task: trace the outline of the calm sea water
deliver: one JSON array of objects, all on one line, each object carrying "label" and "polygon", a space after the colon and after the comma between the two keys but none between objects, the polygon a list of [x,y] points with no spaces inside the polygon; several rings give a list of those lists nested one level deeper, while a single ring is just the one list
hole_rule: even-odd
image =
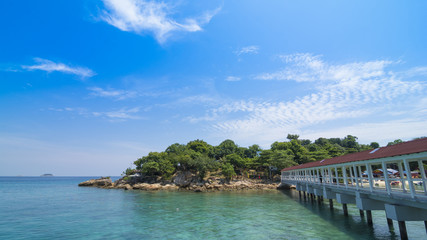
[{"label": "calm sea water", "polygon": [[[349,204],[349,217],[344,217],[340,205],[335,202],[335,211],[330,211],[327,202],[321,205],[300,201],[296,191],[219,192],[213,193],[173,192],[149,192],[99,189],[78,187],[76,184],[94,177],[0,177],[0,239],[400,239],[397,225],[394,221],[396,231],[388,231],[384,211],[373,211],[374,226],[369,228],[365,219],[361,219],[357,209]],[[427,239],[424,224],[420,222],[408,222],[407,228],[410,239]]]}]

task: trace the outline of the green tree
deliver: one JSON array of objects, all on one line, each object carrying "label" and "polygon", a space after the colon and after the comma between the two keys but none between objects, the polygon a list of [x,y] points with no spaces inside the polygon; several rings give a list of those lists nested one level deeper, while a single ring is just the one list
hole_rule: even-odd
[{"label": "green tree", "polygon": [[392,142],[390,142],[386,145],[389,146],[401,143],[404,142],[400,139],[397,139]]},{"label": "green tree", "polygon": [[191,140],[188,144],[187,142],[187,149],[190,149],[196,152],[207,155],[211,155],[213,150],[213,147],[205,142],[206,141],[200,140],[196,140],[192,141]]},{"label": "green tree", "polygon": [[227,139],[219,144],[216,148],[215,146],[215,155],[216,159],[220,159],[230,154],[236,153],[240,153],[239,148],[234,142],[234,141]]},{"label": "green tree", "polygon": [[380,146],[378,142],[371,142],[370,145],[370,147],[376,149],[374,148],[379,148]]},{"label": "green tree", "polygon": [[230,163],[226,163],[222,165],[221,170],[222,170],[221,172],[228,181],[230,181],[233,176],[236,176],[236,174],[233,167]]},{"label": "green tree", "polygon": [[287,137],[287,139],[291,141],[292,140],[298,140],[299,136],[300,135],[294,134],[288,134]]},{"label": "green tree", "polygon": [[249,158],[254,158],[258,156],[259,156],[259,154],[262,150],[259,145],[257,145],[255,144],[250,146],[244,150],[244,157]]}]

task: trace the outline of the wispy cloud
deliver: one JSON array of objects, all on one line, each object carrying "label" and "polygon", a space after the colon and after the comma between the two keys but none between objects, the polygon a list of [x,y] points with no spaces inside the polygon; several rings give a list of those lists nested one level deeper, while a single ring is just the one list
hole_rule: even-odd
[{"label": "wispy cloud", "polygon": [[219,8],[213,11],[204,13],[197,17],[191,18],[187,18],[179,22],[173,19],[171,6],[163,2],[150,1],[144,0],[103,0],[105,8],[102,12],[101,19],[111,25],[123,31],[134,32],[138,34],[143,34],[148,32],[152,33],[159,43],[163,43],[169,38],[172,32],[194,32],[202,30],[202,25],[209,23],[212,17],[217,14],[220,10]]},{"label": "wispy cloud", "polygon": [[133,98],[138,96],[137,92],[133,91],[120,90],[110,89],[105,89],[98,87],[92,87],[87,89],[91,91],[90,95],[100,97],[113,98],[119,100],[125,100],[123,99]]},{"label": "wispy cloud", "polygon": [[366,79],[371,79],[377,77],[381,77],[385,75],[384,68],[392,64],[392,61],[380,60],[364,62],[358,62],[343,64],[330,64],[323,61],[321,57],[306,53],[304,54],[296,54],[279,56],[287,65],[284,69],[270,73],[265,73],[257,75],[254,79],[267,80],[290,80],[300,82],[325,81],[336,81],[343,82],[356,81]]},{"label": "wispy cloud", "polygon": [[242,79],[240,77],[234,76],[229,76],[224,80],[232,82],[235,81],[239,81]]},{"label": "wispy cloud", "polygon": [[39,58],[34,58],[34,61],[37,63],[33,65],[26,65],[20,66],[24,69],[29,70],[40,70],[48,72],[55,72],[55,71],[78,76],[82,78],[86,78],[94,76],[96,73],[90,69],[88,68],[76,66],[71,66],[61,63],[57,63],[50,60]]},{"label": "wispy cloud", "polygon": [[259,48],[258,46],[252,45],[251,46],[241,47],[243,48],[239,49],[237,51],[233,52],[238,56],[245,54],[258,54]]},{"label": "wispy cloud", "polygon": [[96,117],[103,117],[108,119],[111,121],[119,121],[141,119],[142,117],[136,115],[139,111],[140,113],[140,108],[138,107],[134,107],[136,108],[123,108],[115,111],[99,112],[92,112],[92,115]]},{"label": "wispy cloud", "polygon": [[291,131],[301,133],[321,124],[340,123],[353,119],[365,120],[371,118],[390,118],[395,111],[402,117],[410,115],[418,119],[426,116],[425,106],[422,106],[416,102],[426,102],[420,97],[427,87],[424,81],[408,80],[403,76],[424,74],[424,67],[413,68],[399,74],[391,68],[396,62],[382,60],[341,64],[333,64],[326,62],[319,56],[314,56],[310,54],[296,54],[281,57],[288,66],[283,70],[263,76],[269,76],[259,79],[272,80],[292,80],[298,82],[312,82],[314,89],[311,93],[290,101],[277,101],[243,100],[231,102],[209,110],[201,117],[193,116],[189,121],[195,123],[205,120],[219,136],[226,136],[239,141],[247,141],[244,139],[257,139],[262,143],[270,143],[281,138]]},{"label": "wispy cloud", "polygon": [[114,122],[119,121],[132,120],[143,119],[141,116],[137,115],[141,110],[140,107],[129,108],[125,107],[122,108],[117,110],[109,111],[91,111],[85,108],[73,107],[65,107],[63,108],[49,108],[48,110],[52,111],[61,112],[67,112],[72,113],[86,117],[97,117],[104,118],[110,121]]}]

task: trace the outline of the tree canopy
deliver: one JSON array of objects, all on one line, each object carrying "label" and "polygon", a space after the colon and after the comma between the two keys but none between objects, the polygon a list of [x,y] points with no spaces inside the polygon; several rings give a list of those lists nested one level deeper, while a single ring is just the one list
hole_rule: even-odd
[{"label": "tree canopy", "polygon": [[[265,172],[268,177],[275,173],[280,173],[281,169],[292,166],[309,162],[340,156],[345,154],[378,148],[379,144],[376,141],[369,144],[358,144],[356,136],[348,135],[343,138],[318,138],[313,142],[307,139],[299,139],[299,135],[295,134],[287,134],[287,141],[279,142],[277,141],[271,144],[270,149],[261,149],[261,147],[255,144],[247,147],[238,146],[235,142],[229,139],[225,140],[215,147],[202,140],[197,139],[186,144],[175,143],[167,147],[164,152],[151,152],[146,156],[141,157],[134,162],[135,169],[127,169],[125,173],[131,173],[138,171],[147,176],[157,176],[169,178],[178,171],[188,171],[192,172],[202,179],[210,172],[221,174],[228,180],[237,175],[245,176],[250,171]],[[399,139],[387,145],[399,143],[403,141]]]}]

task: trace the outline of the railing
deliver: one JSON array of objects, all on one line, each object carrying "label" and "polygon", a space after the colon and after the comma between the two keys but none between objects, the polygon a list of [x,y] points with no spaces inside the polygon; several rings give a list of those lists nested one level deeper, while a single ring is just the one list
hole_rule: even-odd
[{"label": "railing", "polygon": [[310,183],[341,188],[361,190],[373,192],[382,192],[391,195],[395,193],[404,194],[408,194],[412,198],[419,196],[427,196],[427,180],[426,175],[427,157],[427,153],[415,154],[413,158],[401,158],[395,157],[355,162],[302,169],[291,170],[282,172],[282,182],[301,183]]}]

